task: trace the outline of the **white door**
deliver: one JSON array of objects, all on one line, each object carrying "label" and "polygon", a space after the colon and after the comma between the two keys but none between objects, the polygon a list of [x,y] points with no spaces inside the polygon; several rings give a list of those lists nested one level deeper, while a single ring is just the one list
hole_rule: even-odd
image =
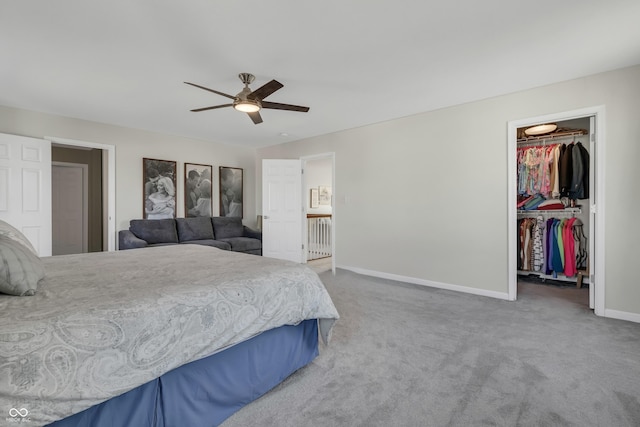
[{"label": "white door", "polygon": [[49,141],[7,134],[0,134],[0,218],[20,230],[29,239],[40,256],[50,256],[52,252],[51,197],[51,146]]},{"label": "white door", "polygon": [[52,166],[52,217],[53,255],[75,254],[87,252],[88,242],[88,165],[58,162],[54,162]]},{"label": "white door", "polygon": [[299,263],[303,263],[302,230],[302,200],[301,187],[302,173],[300,160],[263,159],[262,168],[262,210],[263,218],[262,222],[263,256],[294,261]]}]

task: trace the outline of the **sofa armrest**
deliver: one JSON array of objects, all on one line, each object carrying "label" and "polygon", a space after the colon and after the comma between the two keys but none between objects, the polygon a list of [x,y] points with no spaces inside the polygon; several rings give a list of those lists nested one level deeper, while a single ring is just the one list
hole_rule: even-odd
[{"label": "sofa armrest", "polygon": [[246,226],[243,226],[243,236],[246,237],[253,238],[257,239],[261,241],[262,239],[262,233],[261,231],[252,229]]},{"label": "sofa armrest", "polygon": [[130,230],[120,230],[118,234],[119,236],[119,250],[133,249],[138,248],[143,248],[148,246],[148,242],[135,236]]}]

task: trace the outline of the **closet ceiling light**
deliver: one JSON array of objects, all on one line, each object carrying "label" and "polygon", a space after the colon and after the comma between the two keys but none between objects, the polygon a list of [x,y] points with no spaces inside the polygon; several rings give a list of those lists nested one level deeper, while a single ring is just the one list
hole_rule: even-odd
[{"label": "closet ceiling light", "polygon": [[525,134],[529,136],[540,135],[549,133],[554,131],[557,129],[557,125],[555,123],[552,123],[548,124],[544,124],[533,126],[524,130]]}]

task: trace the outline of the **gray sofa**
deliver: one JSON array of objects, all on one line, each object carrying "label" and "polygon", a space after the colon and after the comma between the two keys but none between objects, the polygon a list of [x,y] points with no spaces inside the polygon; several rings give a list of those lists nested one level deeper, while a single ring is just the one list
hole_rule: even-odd
[{"label": "gray sofa", "polygon": [[253,230],[243,225],[240,217],[197,217],[189,218],[161,219],[157,220],[143,219],[131,220],[129,230],[119,230],[119,249],[121,250],[173,244],[197,244],[216,247],[221,249],[257,255],[262,255],[262,235],[260,231]]}]

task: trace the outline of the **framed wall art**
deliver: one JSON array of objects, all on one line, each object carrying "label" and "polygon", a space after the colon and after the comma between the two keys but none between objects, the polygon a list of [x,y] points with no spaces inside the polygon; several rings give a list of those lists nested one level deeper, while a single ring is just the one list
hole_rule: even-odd
[{"label": "framed wall art", "polygon": [[219,208],[220,216],[238,217],[243,218],[243,169],[239,168],[227,167],[221,166],[219,169]]},{"label": "framed wall art", "polygon": [[184,170],[185,175],[184,180],[184,192],[185,208],[184,206],[185,217],[212,216],[212,165],[207,165],[191,163],[185,163]]},{"label": "framed wall art", "polygon": [[143,158],[143,219],[155,219],[176,218],[176,162],[172,161]]},{"label": "framed wall art", "polygon": [[310,208],[318,208],[319,206],[319,192],[318,188],[311,188],[310,191]]},{"label": "framed wall art", "polygon": [[327,186],[319,186],[318,190],[319,192],[319,204],[322,205],[331,205],[331,198],[332,194],[331,187]]}]

